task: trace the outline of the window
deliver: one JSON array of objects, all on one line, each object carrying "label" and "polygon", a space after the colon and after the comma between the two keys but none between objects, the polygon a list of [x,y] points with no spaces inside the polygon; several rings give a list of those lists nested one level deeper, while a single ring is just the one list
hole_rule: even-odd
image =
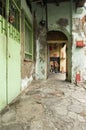
[{"label": "window", "polygon": [[20,4],[21,6],[20,0],[9,0],[9,7],[10,5],[9,10],[9,20],[10,24],[12,24],[19,32],[20,30]]},{"label": "window", "polygon": [[6,0],[0,0],[0,15],[2,15],[5,19],[6,15]]},{"label": "window", "polygon": [[28,60],[33,60],[33,32],[32,27],[27,20],[26,18],[25,20],[25,59]]}]

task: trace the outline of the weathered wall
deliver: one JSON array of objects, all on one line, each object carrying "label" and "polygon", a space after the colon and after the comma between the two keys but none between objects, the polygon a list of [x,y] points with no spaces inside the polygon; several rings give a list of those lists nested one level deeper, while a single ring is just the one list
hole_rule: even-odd
[{"label": "weathered wall", "polygon": [[48,19],[48,23],[49,27],[48,25],[49,30],[55,30],[61,26],[65,27],[69,33],[70,31],[70,2],[64,2],[66,3],[62,3],[58,6],[57,6],[53,4],[49,4],[48,7],[48,17],[49,15]]},{"label": "weathered wall", "polygon": [[[70,33],[70,2],[64,2],[66,3],[62,3],[58,6],[57,6],[54,4],[47,4],[48,18],[48,29],[51,30],[55,30],[60,27],[58,26],[64,26]],[[36,6],[38,5],[33,4],[33,10],[37,11],[36,12],[37,22],[38,20],[38,22],[42,20],[42,10],[41,6]],[[46,20],[46,15],[45,17],[46,12],[45,14],[45,9],[43,9],[43,19]]]},{"label": "weathered wall", "polygon": [[[68,39],[67,50],[68,48],[67,55],[67,60],[68,66],[67,64],[68,69],[67,74],[67,80],[71,81],[71,39],[70,35],[71,31],[71,25],[70,27],[71,23],[71,18],[72,20],[71,15],[71,11],[69,10],[71,10],[70,6],[71,8],[71,3],[69,2],[64,2],[66,3],[62,3],[58,6],[57,6],[53,4],[49,4],[47,5],[48,11],[48,30],[50,31],[54,30],[63,32],[67,37]],[[42,10],[41,6],[33,4],[33,10],[35,10],[36,14],[37,22],[39,23],[42,19]],[[45,15],[45,10],[43,10],[43,19],[46,20]]]},{"label": "weathered wall", "polygon": [[65,46],[61,48],[60,53],[60,70],[62,73],[66,72],[66,44]]},{"label": "weathered wall", "polygon": [[38,79],[46,79],[47,77],[47,50],[46,35],[46,31],[45,27],[41,27],[40,29],[39,27],[39,31],[36,42],[36,63],[35,74],[35,78]]},{"label": "weathered wall", "polygon": [[73,9],[74,10],[73,15],[73,31],[72,29],[73,33],[73,39],[72,54],[72,81],[75,82],[76,80],[76,74],[79,73],[81,77],[81,81],[83,82],[86,81],[86,49],[85,45],[84,47],[76,47],[76,41],[83,41],[83,42],[86,46],[86,9],[85,11],[84,7],[82,8],[78,8],[77,10]]},{"label": "weathered wall", "polygon": [[24,13],[25,13],[30,23],[32,24],[32,16],[30,11],[27,5],[24,0],[22,0],[21,3],[22,9],[25,11],[22,11],[21,15],[22,13],[21,17],[22,15],[21,22],[21,77],[22,79],[21,84],[21,88],[22,90],[28,86],[30,84],[33,79],[34,67],[34,62],[32,61],[25,60],[25,52],[24,54],[25,48],[24,49],[25,45],[25,26],[24,17]]},{"label": "weathered wall", "polygon": [[50,4],[48,8],[48,26],[49,30],[55,30],[63,32],[67,37],[68,38],[67,47],[67,55],[66,60],[67,58],[66,63],[67,68],[66,71],[66,80],[71,81],[72,76],[71,78],[72,69],[71,71],[72,57],[71,59],[72,55],[71,50],[72,50],[71,43],[72,45],[71,38],[71,27],[72,19],[71,14],[72,16],[71,7],[71,2],[64,2],[66,3],[61,3],[60,6],[57,6]]},{"label": "weathered wall", "polygon": [[[36,53],[35,57],[36,55],[35,62],[36,60],[35,69],[35,79],[37,80],[42,79],[46,79],[47,77],[47,50],[46,35],[46,31],[45,26],[43,27],[39,25],[39,23],[42,19],[42,11],[41,6],[38,5],[38,6],[34,4],[31,6],[33,7],[33,11],[35,11],[36,21],[37,19],[36,33],[35,31],[36,39],[36,47],[35,45],[36,49]],[[43,14],[43,18],[45,14],[45,13],[44,11]]]}]

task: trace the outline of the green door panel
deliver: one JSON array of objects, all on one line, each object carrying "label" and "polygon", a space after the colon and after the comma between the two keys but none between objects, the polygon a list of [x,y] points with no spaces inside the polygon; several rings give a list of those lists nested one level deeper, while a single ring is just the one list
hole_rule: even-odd
[{"label": "green door panel", "polygon": [[20,91],[20,80],[21,82],[20,78],[21,80],[20,64],[20,43],[19,43],[11,38],[9,38],[8,41],[8,103],[10,103],[14,98],[15,100],[15,97],[19,95]]},{"label": "green door panel", "polygon": [[0,34],[0,110],[2,110],[6,105],[6,36],[2,34]]},{"label": "green door panel", "polygon": [[[0,14],[0,111],[8,104],[20,94],[20,86],[21,78],[21,74],[20,67],[21,69],[20,60],[21,60],[20,57],[20,34],[12,25],[6,22],[6,21]],[[8,30],[7,28],[7,24],[8,24]]]}]

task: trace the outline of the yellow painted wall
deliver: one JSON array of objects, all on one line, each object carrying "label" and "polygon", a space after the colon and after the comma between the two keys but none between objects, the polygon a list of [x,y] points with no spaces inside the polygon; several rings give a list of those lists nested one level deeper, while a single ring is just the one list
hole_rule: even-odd
[{"label": "yellow painted wall", "polygon": [[[60,57],[60,72],[66,72],[66,44],[62,49],[62,45],[58,44],[59,45],[51,44],[49,48],[50,50],[50,57]],[[54,63],[51,61],[50,64],[51,65]]]},{"label": "yellow painted wall", "polygon": [[64,47],[60,49],[60,71],[62,72],[66,72],[66,44]]}]

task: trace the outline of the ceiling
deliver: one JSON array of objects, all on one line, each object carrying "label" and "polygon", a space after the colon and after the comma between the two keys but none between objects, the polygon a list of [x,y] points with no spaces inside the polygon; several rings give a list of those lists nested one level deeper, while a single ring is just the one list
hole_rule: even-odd
[{"label": "ceiling", "polygon": [[[60,3],[63,2],[71,1],[72,0],[30,0],[32,4],[32,2],[34,2],[38,4],[47,4],[48,3],[53,4],[53,3],[57,5],[58,7]],[[76,3],[76,7],[82,7],[84,4],[85,0],[73,0],[73,3],[74,1]]]},{"label": "ceiling", "polygon": [[34,3],[39,4],[43,6],[49,4],[56,4],[56,6],[60,6],[58,5],[62,2],[68,2],[69,1],[69,2],[73,1],[75,4],[77,9],[77,7],[83,7],[84,4],[86,0],[30,0],[26,0],[28,7],[29,5],[30,10],[32,10],[32,5],[31,7],[32,3]]}]

